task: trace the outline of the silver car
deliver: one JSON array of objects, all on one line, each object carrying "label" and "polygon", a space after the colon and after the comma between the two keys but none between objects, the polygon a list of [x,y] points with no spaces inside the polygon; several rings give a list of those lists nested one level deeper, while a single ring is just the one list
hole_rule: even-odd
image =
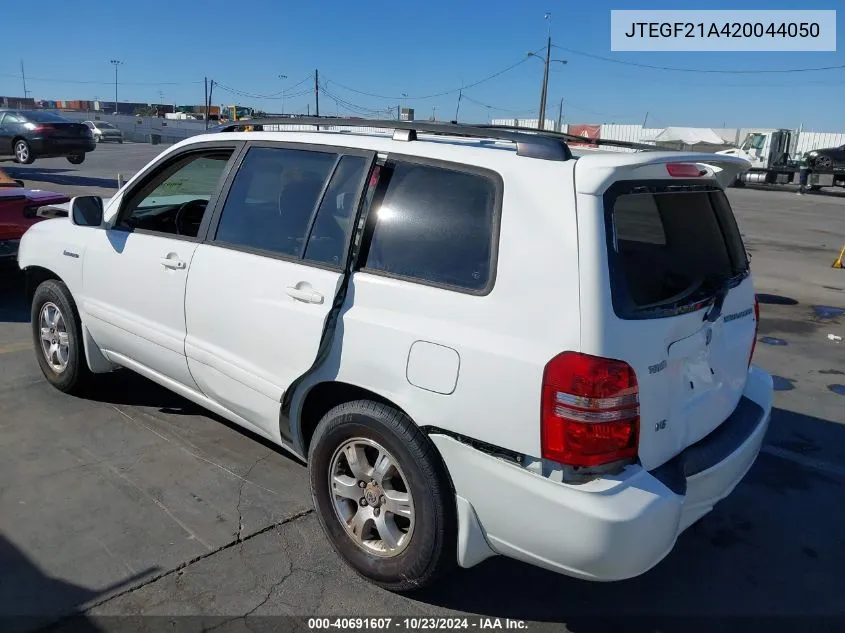
[{"label": "silver car", "polygon": [[123,143],[123,135],[120,129],[110,123],[101,121],[85,121],[84,124],[91,129],[97,143],[106,142],[114,142]]}]

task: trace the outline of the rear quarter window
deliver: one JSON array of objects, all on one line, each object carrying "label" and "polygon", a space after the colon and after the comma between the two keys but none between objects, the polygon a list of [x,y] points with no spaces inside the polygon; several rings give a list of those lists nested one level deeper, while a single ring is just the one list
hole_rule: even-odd
[{"label": "rear quarter window", "polygon": [[365,270],[439,286],[481,294],[492,285],[494,274],[494,241],[497,236],[499,189],[495,176],[431,165],[397,161],[384,167],[381,178],[388,181],[380,204],[377,200],[371,216],[371,236],[364,266]]}]

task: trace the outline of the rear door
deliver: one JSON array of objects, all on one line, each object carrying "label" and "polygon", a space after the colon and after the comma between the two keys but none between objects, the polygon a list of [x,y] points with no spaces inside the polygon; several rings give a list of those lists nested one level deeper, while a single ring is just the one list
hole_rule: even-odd
[{"label": "rear door", "polygon": [[697,180],[670,177],[664,165],[649,172],[662,178],[616,181],[601,198],[607,266],[606,270],[612,313],[602,320],[605,330],[594,334],[602,355],[626,361],[635,369],[639,383],[641,415],[639,457],[647,468],[656,467],[717,428],[736,407],[744,389],[756,327],[754,311],[755,298],[747,257],[733,213],[723,190],[710,177]]},{"label": "rear door", "polygon": [[[311,367],[317,356],[325,325],[341,283],[354,217],[375,154],[352,150],[277,144],[252,144],[233,177],[226,199],[211,229],[208,242],[200,245],[193,257],[186,290],[187,355],[190,371],[202,392],[248,422],[266,437],[279,438],[282,397],[291,384]],[[281,440],[289,441],[288,429],[281,429]]]}]

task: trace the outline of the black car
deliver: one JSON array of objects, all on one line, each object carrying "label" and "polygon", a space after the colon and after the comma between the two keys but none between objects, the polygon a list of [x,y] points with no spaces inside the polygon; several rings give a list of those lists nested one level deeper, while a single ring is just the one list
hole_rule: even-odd
[{"label": "black car", "polygon": [[85,153],[95,150],[96,143],[91,130],[84,124],[71,121],[52,112],[3,109],[0,113],[0,156],[13,156],[17,163],[30,164],[37,158],[66,157],[71,164],[81,164],[85,158]]},{"label": "black car", "polygon": [[824,170],[831,169],[845,169],[845,145],[833,148],[823,148],[810,151],[806,155],[808,166],[812,169]]}]

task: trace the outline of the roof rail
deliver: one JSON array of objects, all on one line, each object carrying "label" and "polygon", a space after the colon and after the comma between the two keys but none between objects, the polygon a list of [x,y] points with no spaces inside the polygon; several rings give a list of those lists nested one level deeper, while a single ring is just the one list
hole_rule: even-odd
[{"label": "roof rail", "polygon": [[410,141],[417,141],[417,133],[461,137],[509,141],[516,144],[517,155],[547,160],[566,161],[573,157],[564,137],[558,135],[552,136],[523,128],[508,128],[493,126],[424,121],[404,121],[357,119],[326,117],[275,117],[273,118],[257,118],[225,123],[209,130],[209,132],[229,132],[243,130],[247,128],[257,131],[262,131],[264,125],[295,126],[303,125],[328,126],[390,129],[394,130],[393,140]]},{"label": "roof rail", "polygon": [[502,125],[492,125],[482,124],[477,127],[484,128],[492,128],[506,130],[521,130],[543,136],[554,138],[559,138],[566,141],[594,146],[604,146],[625,148],[646,151],[678,151],[668,148],[663,148],[641,143],[598,138],[594,139],[579,136],[556,131],[525,128],[516,126]]}]

